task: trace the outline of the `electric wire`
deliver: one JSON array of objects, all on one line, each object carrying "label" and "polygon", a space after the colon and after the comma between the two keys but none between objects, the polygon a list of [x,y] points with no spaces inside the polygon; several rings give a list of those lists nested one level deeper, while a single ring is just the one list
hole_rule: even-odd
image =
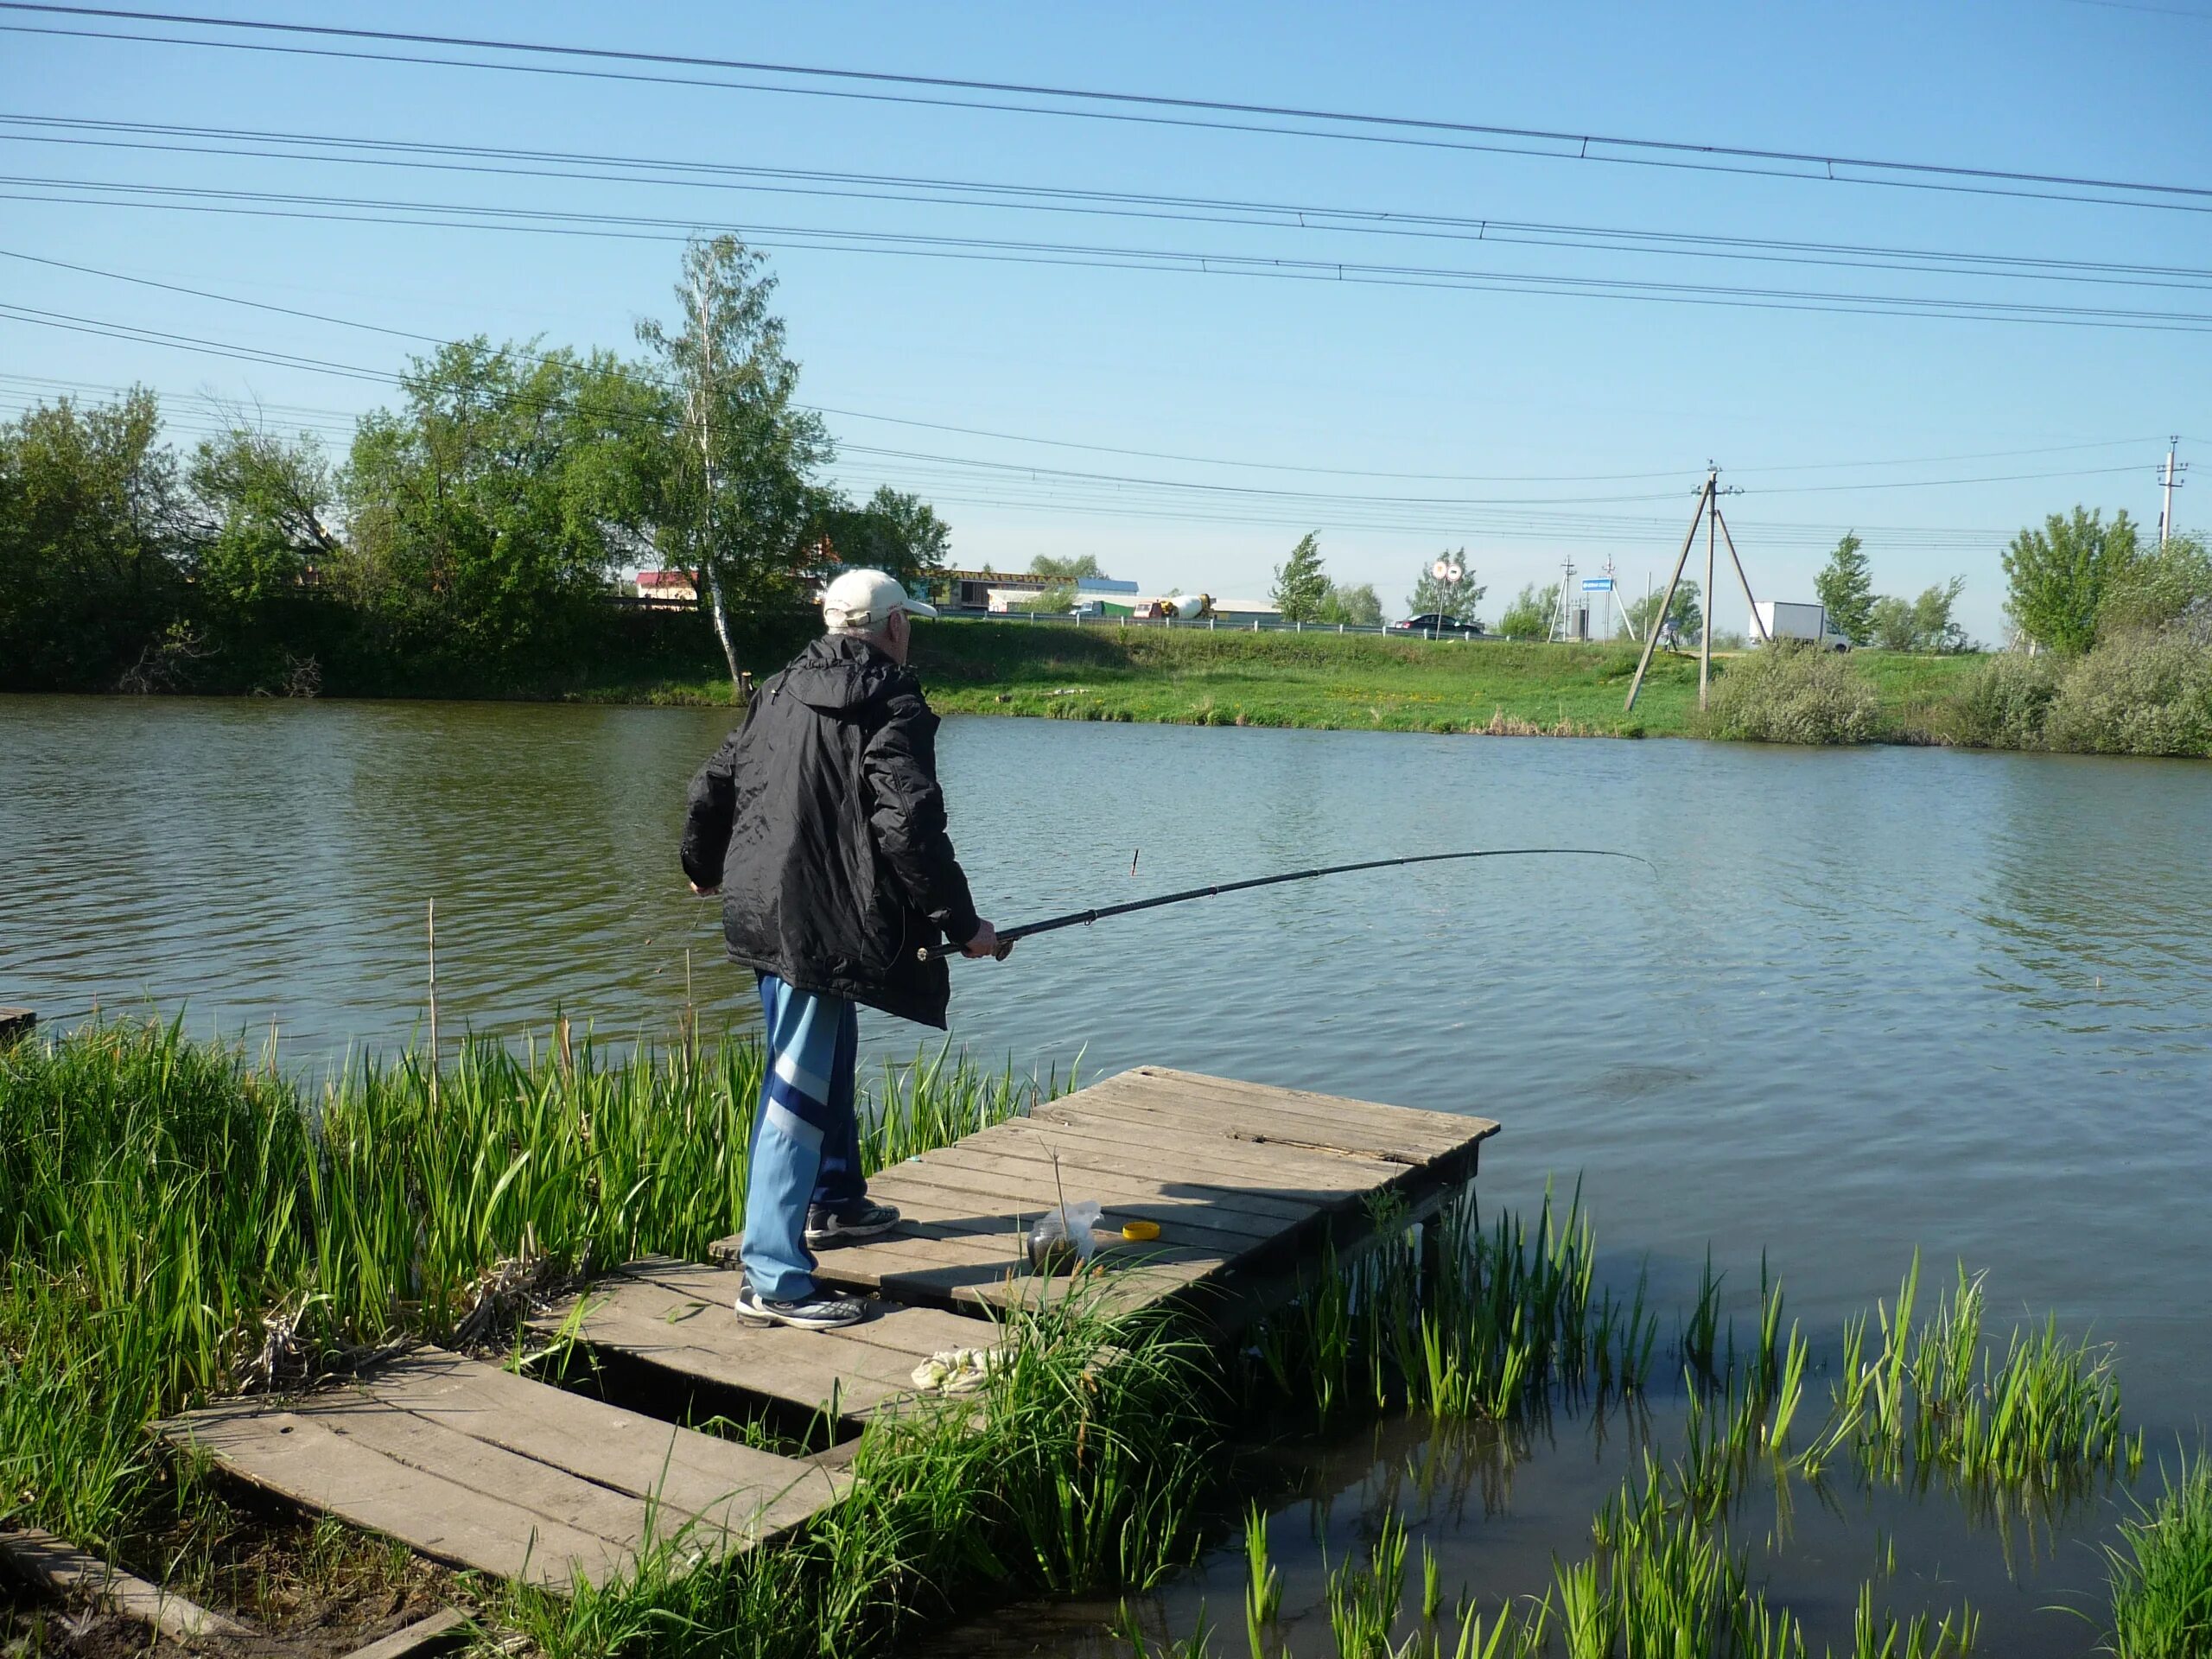
[{"label": "electric wire", "polygon": [[[100,20],[504,53],[521,55],[712,69],[842,84],[839,86],[741,84],[576,69],[573,65],[522,64],[277,45],[271,42],[2,25],[11,31],[493,70],[653,80],[799,95],[856,96],[842,86],[859,84],[1057,100],[1050,105],[1008,105],[969,99],[863,93],[869,99],[988,109],[1040,116],[1088,118],[1287,133],[1291,136],[1493,150],[1579,161],[1624,162],[1834,182],[1876,183],[2133,206],[2212,210],[2212,188],[2024,170],[1444,120],[1440,118],[945,76],[935,76],[678,54],[168,12],[0,0],[0,10]],[[1197,119],[1203,113],[1319,124],[1297,128],[1254,128],[1247,123]],[[2084,189],[2108,193],[2091,199],[2052,194]]]}]

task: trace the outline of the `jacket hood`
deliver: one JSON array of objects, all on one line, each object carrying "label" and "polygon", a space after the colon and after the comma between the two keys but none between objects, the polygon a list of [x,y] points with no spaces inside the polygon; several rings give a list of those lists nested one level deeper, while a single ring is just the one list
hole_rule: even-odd
[{"label": "jacket hood", "polygon": [[914,682],[911,671],[866,641],[849,636],[823,636],[811,642],[779,677],[779,689],[812,709],[837,715],[858,709]]}]

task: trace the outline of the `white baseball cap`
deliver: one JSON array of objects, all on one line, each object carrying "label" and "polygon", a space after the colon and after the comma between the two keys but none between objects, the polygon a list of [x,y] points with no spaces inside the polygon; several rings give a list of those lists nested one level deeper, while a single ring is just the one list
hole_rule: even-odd
[{"label": "white baseball cap", "polygon": [[938,615],[934,607],[911,597],[896,580],[879,569],[858,569],[843,571],[829,584],[820,597],[826,626],[834,631],[870,632],[885,625],[893,611],[905,611],[911,615],[927,618]]}]

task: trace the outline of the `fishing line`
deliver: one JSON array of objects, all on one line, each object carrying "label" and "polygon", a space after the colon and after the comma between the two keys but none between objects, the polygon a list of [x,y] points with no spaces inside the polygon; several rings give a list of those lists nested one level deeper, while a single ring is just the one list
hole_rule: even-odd
[{"label": "fishing line", "polygon": [[[1564,855],[1609,857],[1635,861],[1656,872],[1656,866],[1642,855],[1616,850],[1568,848],[1525,848],[1459,851],[1362,861],[1287,873],[1192,888],[1151,898],[1065,914],[999,931],[997,938],[1007,947],[1025,938],[1119,916],[1200,899],[1336,874],[1435,862],[1497,857]],[[917,958],[924,962],[959,953],[962,946],[943,942],[917,950]]]}]

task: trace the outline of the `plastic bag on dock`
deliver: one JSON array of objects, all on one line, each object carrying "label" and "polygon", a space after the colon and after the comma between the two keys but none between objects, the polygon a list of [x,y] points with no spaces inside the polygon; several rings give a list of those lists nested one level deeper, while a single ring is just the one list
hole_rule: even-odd
[{"label": "plastic bag on dock", "polygon": [[1098,1203],[1088,1201],[1063,1205],[1043,1215],[1025,1238],[1027,1263],[1033,1271],[1050,1273],[1088,1265],[1097,1249],[1096,1230],[1103,1225],[1103,1206]]}]

